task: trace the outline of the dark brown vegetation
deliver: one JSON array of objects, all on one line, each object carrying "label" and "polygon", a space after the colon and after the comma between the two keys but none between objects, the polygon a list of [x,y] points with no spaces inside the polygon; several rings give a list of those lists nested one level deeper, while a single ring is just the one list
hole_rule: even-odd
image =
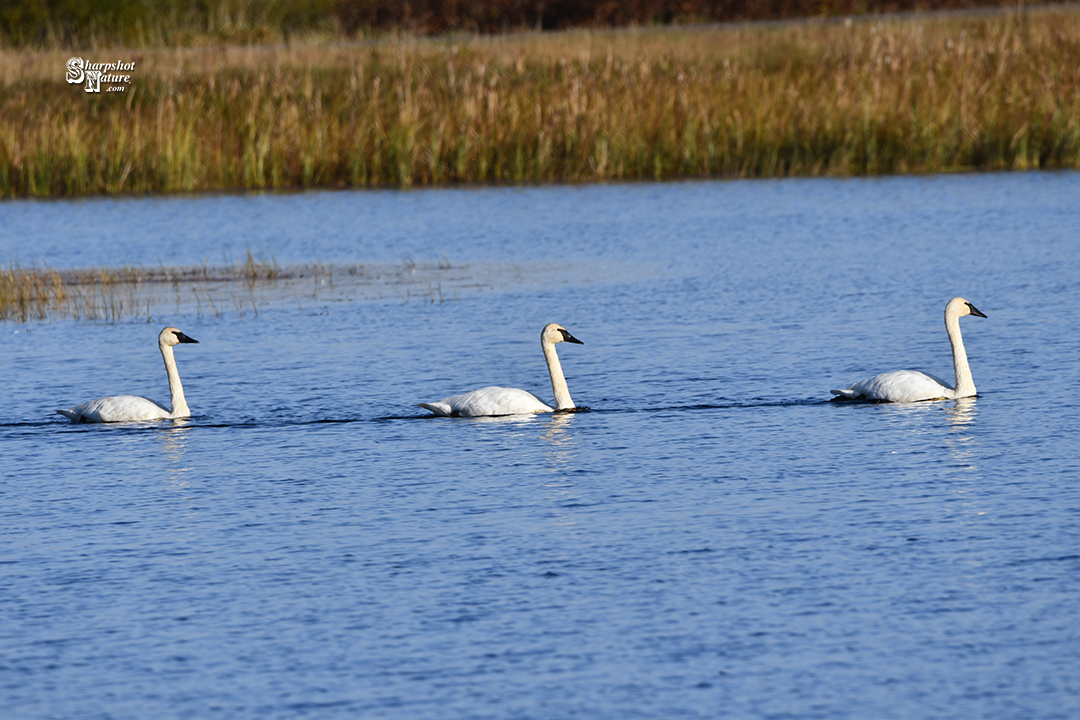
[{"label": "dark brown vegetation", "polygon": [[132,47],[203,44],[215,42],[254,44],[314,34],[326,37],[367,36],[398,32],[425,35],[459,32],[500,33],[509,31],[612,27],[783,19],[985,7],[1023,7],[1022,0],[351,0],[4,0],[0,5],[0,46]]},{"label": "dark brown vegetation", "polygon": [[554,29],[641,26],[661,24],[771,20],[828,16],[874,14],[890,12],[1015,6],[1001,0],[406,0],[336,0],[336,14],[346,34],[375,30],[404,29],[423,34],[437,34],[455,31],[497,33],[523,29],[550,30]]}]

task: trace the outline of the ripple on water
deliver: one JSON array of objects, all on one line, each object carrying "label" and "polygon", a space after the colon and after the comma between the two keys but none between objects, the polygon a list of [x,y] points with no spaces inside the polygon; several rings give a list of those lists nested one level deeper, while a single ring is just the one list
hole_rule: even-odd
[{"label": "ripple on water", "polygon": [[[697,183],[386,193],[317,193],[123,201],[130,228],[104,222],[115,201],[5,203],[0,247],[22,265],[185,264],[267,250],[281,263],[402,264],[450,260],[462,292],[439,303],[408,293],[347,291],[261,305],[258,314],[170,307],[146,321],[101,324],[63,319],[0,327],[5,404],[0,411],[3,603],[2,704],[15,717],[492,717],[1065,718],[1080,714],[1075,663],[1078,634],[1077,416],[1073,399],[1046,395],[1080,376],[1080,353],[1047,307],[1077,307],[1076,173],[876,179]],[[829,387],[903,366],[949,375],[941,304],[960,293],[990,316],[964,332],[979,398],[899,406],[829,404]],[[510,418],[427,418],[416,402],[495,383],[551,396],[537,333],[556,320],[586,344],[560,356],[574,399],[590,412]],[[168,392],[153,337],[167,323],[201,340],[180,362],[191,420],[124,426],[67,425],[52,410],[102,395],[133,392],[164,401]]]}]

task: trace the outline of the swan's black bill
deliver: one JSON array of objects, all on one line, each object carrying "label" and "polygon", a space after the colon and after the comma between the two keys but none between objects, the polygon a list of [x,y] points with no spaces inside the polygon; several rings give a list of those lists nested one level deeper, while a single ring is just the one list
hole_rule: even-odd
[{"label": "swan's black bill", "polygon": [[173,333],[177,339],[181,343],[191,343],[198,344],[198,341],[187,336],[183,333],[179,331],[173,331]]},{"label": "swan's black bill", "polygon": [[585,344],[579,340],[572,336],[569,332],[564,329],[560,329],[564,342],[568,342],[576,344]]},{"label": "swan's black bill", "polygon": [[969,302],[965,304],[969,307],[969,309],[971,314],[982,318],[986,318],[988,317]]}]

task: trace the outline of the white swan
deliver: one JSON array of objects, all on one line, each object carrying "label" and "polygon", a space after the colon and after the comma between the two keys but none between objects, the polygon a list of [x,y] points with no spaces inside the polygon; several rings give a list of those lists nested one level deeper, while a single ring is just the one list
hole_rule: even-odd
[{"label": "white swan", "polygon": [[947,304],[944,315],[947,332],[951,343],[955,376],[955,386],[950,386],[943,380],[918,371],[904,370],[880,374],[856,383],[845,389],[829,391],[834,395],[833,401],[852,400],[864,400],[878,402],[909,402],[970,397],[977,395],[960,330],[959,318],[968,315],[987,317],[970,303],[961,297],[955,297]]},{"label": "white swan", "polygon": [[494,416],[568,411],[576,409],[568,388],[554,345],[561,342],[583,344],[559,324],[551,323],[544,327],[541,334],[541,344],[548,368],[555,400],[555,408],[544,403],[531,393],[516,388],[487,387],[447,398],[437,402],[421,403],[417,405],[441,416],[459,416],[463,417]]},{"label": "white swan", "polygon": [[55,411],[70,419],[73,423],[86,422],[102,423],[115,422],[127,422],[190,417],[190,411],[185,399],[172,348],[179,343],[198,343],[174,327],[166,327],[159,334],[158,345],[166,367],[171,398],[171,409],[143,397],[127,395],[113,396],[96,399],[69,409],[59,409]]}]

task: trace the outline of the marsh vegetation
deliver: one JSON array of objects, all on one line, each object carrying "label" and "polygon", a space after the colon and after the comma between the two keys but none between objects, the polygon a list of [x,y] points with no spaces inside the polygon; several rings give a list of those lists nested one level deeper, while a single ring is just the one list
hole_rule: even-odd
[{"label": "marsh vegetation", "polygon": [[441,304],[486,291],[509,288],[522,289],[548,284],[567,275],[565,263],[494,263],[490,262],[452,263],[445,257],[431,261],[416,260],[407,254],[397,263],[298,263],[279,266],[275,260],[256,259],[249,252],[245,259],[232,264],[177,266],[139,266],[71,268],[22,267],[11,264],[0,273],[0,321],[25,322],[70,318],[101,322],[152,321],[167,313],[214,317],[257,315],[265,308],[287,308],[309,314],[325,314],[333,305],[366,300],[387,300],[394,303]]},{"label": "marsh vegetation", "polygon": [[434,38],[392,37],[376,42],[197,47],[107,52],[136,65],[126,92],[92,94],[64,81],[63,68],[72,51],[0,51],[0,195],[7,197],[311,187],[403,187],[466,183],[537,183],[697,177],[774,177],[1080,167],[1080,9],[1061,8],[995,16],[851,21],[778,27],[722,26]]},{"label": "marsh vegetation", "polygon": [[66,318],[113,322],[144,318],[149,322],[161,313],[178,312],[219,317],[228,313],[258,315],[261,307],[287,305],[302,309],[359,297],[399,297],[403,302],[439,303],[459,297],[462,289],[486,286],[492,269],[466,266],[452,267],[448,262],[420,263],[407,259],[400,264],[367,265],[319,263],[281,267],[273,260],[258,260],[248,253],[246,260],[233,265],[176,266],[60,269],[9,267],[0,274],[0,320],[20,322]]}]

